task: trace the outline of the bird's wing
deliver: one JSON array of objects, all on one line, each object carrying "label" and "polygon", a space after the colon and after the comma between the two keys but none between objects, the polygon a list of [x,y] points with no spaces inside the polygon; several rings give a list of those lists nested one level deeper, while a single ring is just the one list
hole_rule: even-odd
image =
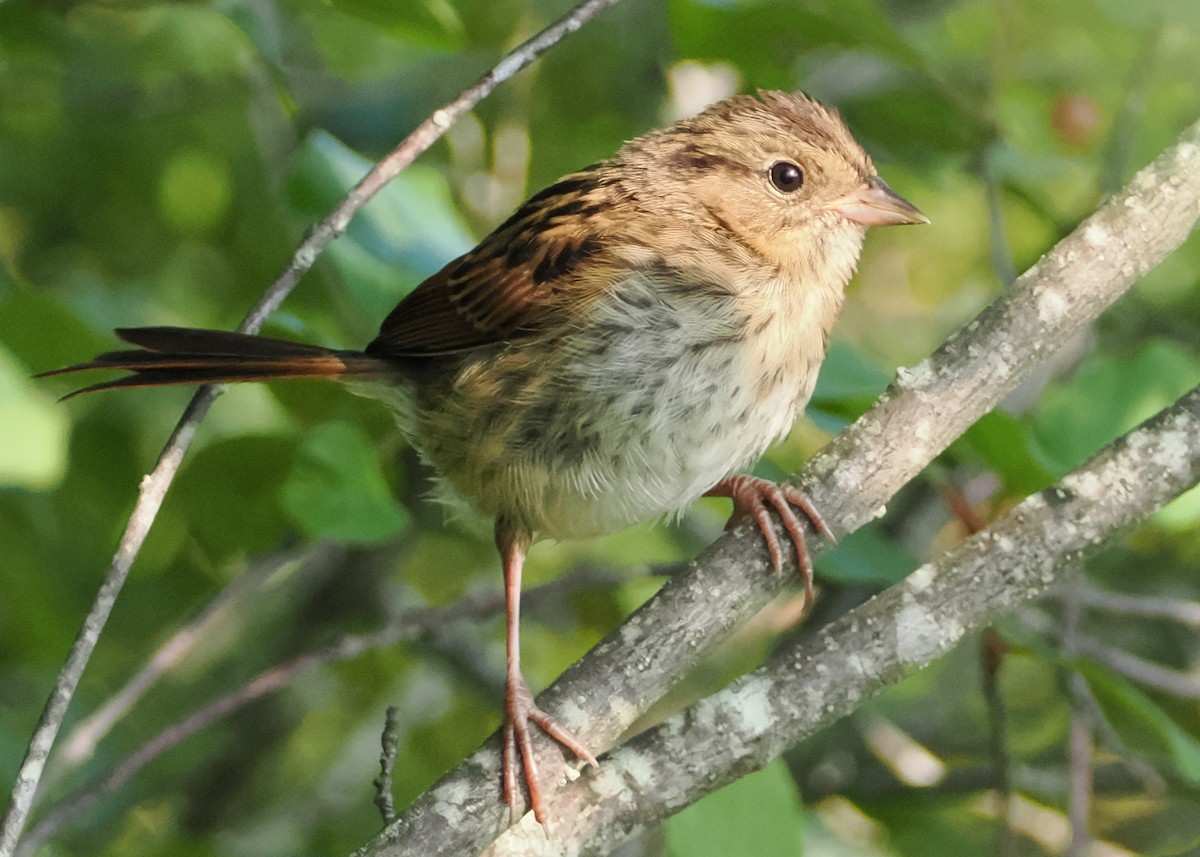
[{"label": "bird's wing", "polygon": [[404,298],[382,323],[379,335],[365,351],[379,357],[432,356],[512,340],[568,325],[592,301],[604,295],[606,284],[616,280],[628,264],[605,250],[619,226],[613,216],[616,190],[596,167],[567,176],[532,197],[473,250],[450,263]]}]

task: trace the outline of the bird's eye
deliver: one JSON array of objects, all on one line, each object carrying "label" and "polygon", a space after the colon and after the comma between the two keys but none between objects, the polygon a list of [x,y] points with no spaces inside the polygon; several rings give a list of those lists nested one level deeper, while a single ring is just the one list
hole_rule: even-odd
[{"label": "bird's eye", "polygon": [[779,161],[772,165],[769,171],[770,181],[780,192],[790,193],[799,189],[804,184],[804,174],[800,167],[789,161]]}]

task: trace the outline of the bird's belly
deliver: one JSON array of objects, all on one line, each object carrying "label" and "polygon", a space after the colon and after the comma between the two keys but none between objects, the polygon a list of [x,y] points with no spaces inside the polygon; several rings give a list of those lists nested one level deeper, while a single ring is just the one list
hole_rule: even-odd
[{"label": "bird's belly", "polygon": [[586,324],[572,331],[466,354],[414,390],[415,401],[397,404],[397,412],[414,416],[406,432],[441,476],[444,499],[465,502],[489,518],[503,517],[543,537],[574,538],[613,532],[639,521],[679,512],[723,478],[756,459],[789,428],[811,394],[824,348],[823,326],[810,321],[819,314],[798,299],[780,300],[753,322],[737,296],[716,289],[682,292],[658,288],[649,279],[630,277]]},{"label": "bird's belly", "polygon": [[[590,455],[558,455],[546,487],[553,501],[542,505],[539,527],[548,534],[576,537],[618,530],[641,520],[680,513],[721,479],[755,459],[792,424],[796,396],[776,397],[774,401],[754,402],[735,389],[736,385],[706,374],[690,379],[684,370],[681,378],[662,381],[658,386],[619,397],[613,404],[608,436],[596,443]],[[551,426],[547,438],[570,437],[573,426]],[[552,451],[562,446],[551,442]]]},{"label": "bird's belly", "polygon": [[[456,492],[487,516],[508,515],[544,538],[579,538],[616,531],[643,520],[680,512],[725,476],[752,461],[788,430],[812,389],[798,366],[747,366],[750,355],[740,343],[707,345],[633,334],[603,354],[582,354],[530,372],[528,382],[512,385],[516,395],[489,407],[455,407],[442,411],[434,431],[424,431],[423,451]],[[478,405],[480,398],[473,390],[463,398]],[[489,372],[505,368],[492,362]]]}]

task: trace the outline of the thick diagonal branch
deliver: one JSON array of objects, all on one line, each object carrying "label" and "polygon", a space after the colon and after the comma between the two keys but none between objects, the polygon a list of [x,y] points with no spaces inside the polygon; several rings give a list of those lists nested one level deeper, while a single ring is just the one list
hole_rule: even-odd
[{"label": "thick diagonal branch", "polygon": [[[1007,292],[918,366],[901,372],[875,406],[810,462],[798,479],[837,534],[849,533],[880,514],[896,492],[1073,334],[1090,323],[1188,236],[1200,215],[1200,126],[1199,122],[1021,277]],[[728,534],[573,667],[539,700],[596,751],[605,749],[710,650],[766,603],[782,583],[763,570],[767,562],[760,535],[746,526]],[[506,827],[507,811],[497,801],[498,744],[495,737],[425,794],[360,854],[435,857],[477,853]],[[548,746],[539,762],[542,771],[564,770],[563,756]],[[814,540],[817,553],[827,546]],[[556,799],[547,801],[554,815]]]},{"label": "thick diagonal branch", "polygon": [[954,550],[827,626],[815,637],[783,649],[759,670],[631,740],[604,760],[601,769],[566,787],[551,808],[559,824],[554,841],[531,833],[525,824],[504,837],[488,855],[511,857],[549,857],[608,854],[624,840],[736,778],[761,767],[793,744],[852,712],[878,692],[944,654],[968,634],[1062,581],[1087,555],[1200,481],[1200,391],[1199,387],[1051,487],[1032,496]]}]

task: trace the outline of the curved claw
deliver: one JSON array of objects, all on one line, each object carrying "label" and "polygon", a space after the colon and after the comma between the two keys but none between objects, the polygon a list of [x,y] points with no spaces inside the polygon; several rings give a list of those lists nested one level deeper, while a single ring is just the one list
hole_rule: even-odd
[{"label": "curved claw", "polygon": [[599,767],[596,758],[577,737],[563,727],[547,712],[537,707],[532,694],[522,676],[518,673],[509,677],[506,683],[505,720],[503,735],[502,766],[503,779],[502,794],[510,809],[510,820],[514,822],[519,814],[520,779],[524,779],[535,818],[549,837],[550,831],[548,816],[545,809],[529,726],[530,721],[538,725],[545,733],[593,767]]},{"label": "curved claw", "polygon": [[734,501],[734,511],[728,526],[733,527],[748,515],[754,519],[765,541],[773,568],[777,573],[781,572],[783,559],[781,546],[767,506],[778,514],[793,546],[799,571],[804,587],[806,604],[813,601],[813,563],[804,532],[803,523],[795,510],[799,509],[819,533],[832,538],[832,533],[823,517],[805,494],[790,484],[780,485],[761,478],[748,475],[740,475],[725,478],[706,493],[710,496],[726,496]]}]

